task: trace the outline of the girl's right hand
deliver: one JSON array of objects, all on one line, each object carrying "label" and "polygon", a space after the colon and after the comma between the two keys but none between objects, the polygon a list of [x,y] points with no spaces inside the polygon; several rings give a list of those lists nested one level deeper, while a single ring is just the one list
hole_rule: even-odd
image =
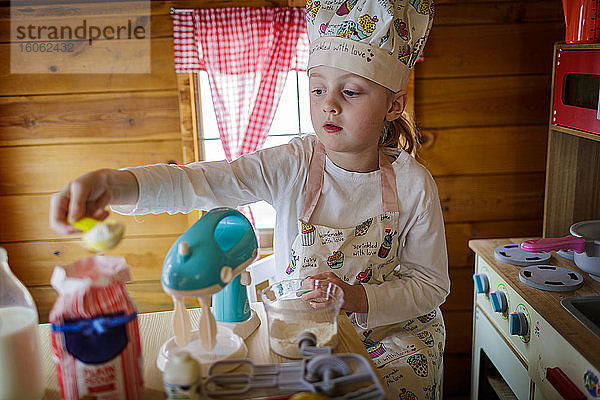
[{"label": "girl's right hand", "polygon": [[120,170],[103,169],[87,173],[68,183],[63,189],[52,196],[50,204],[49,220],[51,228],[59,233],[72,234],[80,231],[68,223],[87,216],[102,221],[108,217],[109,212],[106,208],[110,204],[133,204],[137,203],[138,191],[137,180],[131,172]]}]

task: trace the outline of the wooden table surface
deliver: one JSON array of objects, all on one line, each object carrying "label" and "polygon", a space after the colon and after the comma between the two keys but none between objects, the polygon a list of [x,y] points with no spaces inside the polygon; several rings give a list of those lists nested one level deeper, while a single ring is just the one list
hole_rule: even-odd
[{"label": "wooden table surface", "polygon": [[[172,325],[172,319],[173,311],[140,314],[138,318],[144,361],[144,399],[164,399],[162,374],[155,364],[158,352],[163,343],[174,335]],[[245,340],[248,350],[247,358],[253,362],[259,364],[289,361],[270,351],[268,341],[267,322],[263,304],[259,302],[250,305],[256,311],[261,321],[260,327]],[[60,390],[57,383],[55,366],[51,356],[50,331],[50,324],[41,324],[39,328],[46,387],[44,399],[61,399]],[[345,313],[341,313],[338,320],[338,341],[337,353],[356,353],[361,355],[371,362],[372,367],[377,372],[366,350],[355,330]],[[188,310],[193,328],[199,324],[200,309],[196,308]]]},{"label": "wooden table surface", "polygon": [[551,252],[552,257],[546,264],[567,268],[580,273],[584,279],[584,284],[579,290],[564,292],[555,292],[536,289],[520,281],[519,274],[521,267],[499,261],[495,258],[494,250],[499,246],[511,243],[518,244],[533,238],[514,238],[512,239],[496,239],[474,240],[469,241],[469,247],[485,260],[491,268],[495,271],[560,334],[566,340],[597,369],[600,370],[600,339],[597,337],[567,311],[559,302],[564,298],[586,296],[600,296],[600,283],[590,278],[588,274],[577,267],[574,262],[557,255],[555,252]]}]

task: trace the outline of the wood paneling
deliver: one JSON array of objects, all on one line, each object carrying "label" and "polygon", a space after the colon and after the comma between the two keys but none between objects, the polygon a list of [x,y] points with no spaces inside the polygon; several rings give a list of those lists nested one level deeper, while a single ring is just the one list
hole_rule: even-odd
[{"label": "wood paneling", "polygon": [[523,173],[518,175],[482,175],[444,176],[435,178],[437,183],[443,211],[445,223],[452,222],[481,221],[515,219],[521,218],[529,219],[541,216],[543,209],[544,173]]},{"label": "wood paneling", "polygon": [[157,90],[159,91],[70,95],[52,96],[34,96],[0,97],[0,117],[2,133],[0,137],[0,146],[11,146],[40,144],[118,142],[149,140],[180,140],[177,94],[174,90]]},{"label": "wood paneling", "polygon": [[448,129],[425,129],[421,131],[423,143],[419,158],[433,175],[496,174],[527,172],[543,172],[545,168],[545,155],[543,150],[546,146],[547,138],[547,125],[530,125],[520,126],[465,127]]},{"label": "wood paneling", "polygon": [[[160,282],[134,282],[127,284],[127,289],[129,293],[136,305],[138,313],[173,310],[173,302],[170,296],[166,295],[162,289]],[[57,292],[51,287],[47,286],[45,287],[30,287],[29,289],[38,308],[40,323],[44,323],[48,322],[48,315],[57,297]],[[198,307],[198,303],[196,299],[186,299],[186,306],[191,307]]]},{"label": "wood paneling", "polygon": [[450,353],[444,355],[444,379],[443,383],[444,387],[444,399],[455,399],[469,398],[470,388],[471,362],[471,357],[470,353],[466,353],[454,354]]},{"label": "wood paneling", "polygon": [[470,352],[471,346],[472,318],[472,311],[451,311],[447,310],[442,306],[442,311],[447,334],[446,343],[445,354],[450,353],[458,353],[460,354]]},{"label": "wood paneling", "polygon": [[456,0],[442,1],[437,0],[435,6],[436,13],[434,24],[436,30],[438,26],[451,25],[498,24],[506,23],[508,24],[534,22],[542,22],[555,21],[560,22],[564,20],[561,3],[557,1],[535,1],[531,0],[527,1],[498,1],[488,2],[484,4],[481,3],[474,5],[477,0],[473,1],[466,0],[459,3]]},{"label": "wood paneling", "polygon": [[[7,243],[2,245],[7,251],[9,255],[9,263],[13,271],[18,278],[32,286],[40,286],[49,285],[53,268],[57,265],[63,266],[90,255],[88,251],[83,247],[83,242],[79,240],[66,240],[62,241],[42,241]],[[117,248],[108,251],[102,254],[124,257],[131,268],[132,277],[134,281],[159,281],[163,262],[166,254],[172,243],[177,239],[178,235],[154,235],[150,232],[144,237],[127,234]]]},{"label": "wood paneling", "polygon": [[[0,194],[15,194],[46,193],[60,190],[67,182],[91,170],[103,168],[117,168],[156,163],[167,163],[171,160],[181,164],[181,141],[177,139],[169,141],[153,141],[99,144],[67,144],[52,146],[36,146],[0,148],[0,158],[4,161],[0,167]],[[20,168],[15,170],[14,166],[19,164]]]},{"label": "wood paneling", "polygon": [[[2,228],[0,232],[0,242],[34,241],[38,240],[73,239],[72,236],[57,233],[48,226],[48,211],[51,195],[45,195],[30,195],[0,196],[0,221],[2,221]],[[111,217],[125,224],[125,235],[169,235],[181,233],[187,228],[187,217],[183,214],[169,215],[165,214],[137,216],[133,217],[113,213]]]},{"label": "wood paneling", "polygon": [[[425,60],[418,68],[417,79],[423,78],[477,76],[498,76],[524,74],[549,74],[551,69],[554,39],[561,35],[564,30],[563,21],[555,22],[542,22],[534,24],[522,24],[518,23],[508,24],[435,26],[426,45],[424,54]],[[469,46],[469,51],[463,51],[466,42]],[[537,43],[530,47],[528,43]]]},{"label": "wood paneling", "polygon": [[[144,90],[153,90],[176,89],[173,55],[172,38],[159,38],[151,40],[151,72],[147,74],[62,74],[58,73],[52,74],[23,74],[11,73],[10,63],[0,63],[0,96],[13,96],[43,94],[60,94]],[[10,49],[8,44],[0,44],[0,59],[9,60]]]},{"label": "wood paneling", "polygon": [[526,219],[476,222],[456,223],[451,223],[447,222],[445,225],[449,262],[452,267],[464,267],[473,268],[474,264],[474,254],[468,247],[468,241],[471,239],[522,237],[530,237],[541,236],[542,226],[542,221],[539,219]]},{"label": "wood paneling", "polygon": [[550,75],[524,75],[504,76],[426,79],[419,79],[418,73],[415,94],[417,120],[422,128],[450,128],[480,126],[541,125],[547,123],[549,106],[550,80]]},{"label": "wood paneling", "polygon": [[544,236],[551,237],[556,237],[570,234],[569,228],[575,222],[600,219],[600,162],[599,158],[600,150],[600,140],[592,140],[553,130],[551,134],[548,150],[549,164],[547,177],[548,181],[545,209],[544,224]]},{"label": "wood paneling", "polygon": [[[108,7],[106,1],[101,3],[87,2],[66,3],[54,2],[45,5],[40,1],[25,7],[22,14],[27,16],[22,24],[16,20],[11,20],[11,7],[0,7],[0,43],[10,43],[11,23],[16,23],[20,25],[47,26],[67,26],[76,27],[73,22],[79,22],[78,18],[85,18],[88,26],[93,23],[97,26],[114,26],[116,22],[128,17],[135,17],[135,26],[143,26],[151,38],[166,37],[172,37],[172,18],[170,14],[170,5],[163,1],[143,1],[121,2],[118,6]],[[148,4],[152,14],[148,21],[143,12]],[[17,11],[20,6],[15,6],[13,0],[13,6]]]}]

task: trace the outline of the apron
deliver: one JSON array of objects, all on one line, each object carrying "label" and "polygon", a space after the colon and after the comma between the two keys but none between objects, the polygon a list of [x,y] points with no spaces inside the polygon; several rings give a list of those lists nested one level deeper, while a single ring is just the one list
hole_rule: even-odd
[{"label": "apron", "polygon": [[[322,189],[326,154],[322,143],[317,143],[310,163],[303,214],[298,224],[298,234],[292,245],[290,261],[285,272],[288,278],[302,278],[325,272],[331,271],[347,283],[352,284],[366,283],[377,284],[401,278],[396,270],[400,253],[398,235],[399,211],[395,175],[391,164],[380,149],[379,156],[381,180],[383,212],[379,215],[368,218],[355,227],[339,228],[310,224],[310,218],[317,204]],[[350,319],[390,392],[394,393],[403,399],[441,399],[442,364],[445,336],[444,322],[440,310],[436,308],[427,314],[410,320],[365,330],[357,324],[355,314],[351,314]]]}]

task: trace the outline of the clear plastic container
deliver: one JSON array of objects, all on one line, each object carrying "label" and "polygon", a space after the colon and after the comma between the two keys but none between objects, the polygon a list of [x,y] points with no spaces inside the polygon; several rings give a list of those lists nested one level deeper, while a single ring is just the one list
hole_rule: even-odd
[{"label": "clear plastic container", "polygon": [[15,276],[10,269],[6,250],[0,246],[0,400],[22,400],[39,399],[43,396],[44,390],[38,328],[38,316],[36,307],[32,297],[25,287]]},{"label": "clear plastic container", "polygon": [[[298,344],[298,334],[307,331],[313,333],[317,339],[317,347],[329,346],[333,348],[337,347],[337,335],[338,317],[343,301],[343,291],[339,286],[327,281],[307,279],[292,279],[276,283],[268,287],[261,292],[261,299],[265,308],[268,322],[269,342],[270,347],[273,352],[285,358],[296,359],[302,358],[302,354]],[[316,295],[310,302],[301,298],[302,294]]]}]

